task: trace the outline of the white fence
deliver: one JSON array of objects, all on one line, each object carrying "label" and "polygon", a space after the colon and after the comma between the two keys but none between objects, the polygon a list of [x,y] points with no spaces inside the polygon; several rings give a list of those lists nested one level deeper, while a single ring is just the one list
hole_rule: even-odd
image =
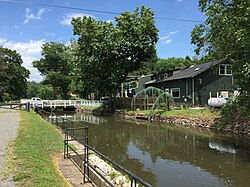
[{"label": "white fence", "polygon": [[48,101],[44,102],[40,105],[38,106],[44,108],[44,107],[48,107],[52,108],[61,107],[67,108],[68,107],[85,106],[87,106],[100,107],[102,104],[102,102],[97,100],[46,100]]}]

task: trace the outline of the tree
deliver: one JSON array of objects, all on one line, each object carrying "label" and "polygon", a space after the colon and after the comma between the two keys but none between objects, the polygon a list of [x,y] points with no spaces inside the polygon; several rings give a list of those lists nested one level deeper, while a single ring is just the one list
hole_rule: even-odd
[{"label": "tree", "polygon": [[39,94],[39,89],[41,88],[41,84],[33,81],[29,82],[27,84],[27,92],[26,96],[27,98],[38,97],[37,95]]},{"label": "tree", "polygon": [[155,73],[155,69],[156,63],[158,59],[156,56],[153,56],[152,58],[147,61],[142,63],[143,65],[137,70],[131,73],[128,74],[132,76],[137,76],[146,75],[153,74]]},{"label": "tree", "polygon": [[195,51],[197,55],[201,55],[204,56],[208,55],[216,59],[228,57],[233,63],[233,76],[236,78],[238,86],[240,87],[240,96],[236,99],[242,104],[238,105],[243,109],[246,109],[249,114],[250,110],[250,63],[250,21],[249,17],[250,7],[250,1],[240,0],[199,0],[199,7],[202,12],[204,12],[207,18],[204,24],[197,25],[193,30],[191,34],[192,43],[196,45]]},{"label": "tree", "polygon": [[171,57],[173,58],[160,59],[156,62],[155,71],[158,73],[170,70],[180,69],[181,68],[185,68],[191,66],[193,63],[189,57],[186,57],[186,59],[182,58],[178,57],[180,58]]},{"label": "tree", "polygon": [[27,98],[37,97],[47,100],[51,100],[55,98],[56,97],[54,91],[55,90],[51,87],[46,85],[41,84],[43,83],[38,83],[33,81],[32,82],[28,82],[27,87]]},{"label": "tree", "polygon": [[78,35],[78,49],[76,53],[77,59],[75,63],[77,68],[75,72],[78,78],[78,84],[82,84],[82,88],[98,94],[99,95],[108,95],[111,101],[115,100],[115,95],[121,83],[125,81],[129,73],[137,70],[142,66],[143,62],[146,62],[156,54],[155,45],[158,39],[158,31],[154,24],[153,12],[149,9],[142,6],[140,11],[138,8],[132,12],[124,12],[118,17],[114,17],[117,23],[115,26],[113,23],[104,21],[98,21],[90,17],[73,18],[72,22],[74,35]]},{"label": "tree", "polygon": [[52,100],[56,97],[55,96],[53,88],[50,87],[46,85],[41,85],[41,87],[39,89],[38,95],[36,95],[40,98],[47,100]]},{"label": "tree", "polygon": [[68,47],[61,43],[49,42],[51,43],[47,43],[43,44],[42,49],[42,56],[44,57],[39,60],[33,62],[33,66],[37,68],[45,78],[42,83],[48,85],[49,85],[53,88],[55,97],[58,98],[62,98],[66,99],[70,96],[68,94],[69,90],[69,86],[71,82],[70,79],[71,66],[70,62],[70,54],[69,47]]},{"label": "tree", "polygon": [[7,97],[9,101],[10,100],[15,100],[25,96],[26,92],[27,85],[27,79],[29,76],[29,71],[24,67],[22,65],[23,62],[20,55],[14,50],[11,50],[7,48],[4,48],[0,47],[0,101],[6,100],[5,97]]}]

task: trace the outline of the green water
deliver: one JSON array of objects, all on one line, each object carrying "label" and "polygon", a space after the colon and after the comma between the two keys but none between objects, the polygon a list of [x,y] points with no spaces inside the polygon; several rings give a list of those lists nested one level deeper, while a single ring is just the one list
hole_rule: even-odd
[{"label": "green water", "polygon": [[89,126],[89,144],[96,149],[152,185],[157,187],[176,186],[191,186],[189,187],[198,186],[250,186],[250,148],[249,139],[239,136],[234,136],[223,133],[217,133],[205,130],[201,130],[164,125],[152,124],[145,122],[129,121],[122,119],[112,117],[78,116],[75,115],[72,119],[77,119],[82,124]]}]

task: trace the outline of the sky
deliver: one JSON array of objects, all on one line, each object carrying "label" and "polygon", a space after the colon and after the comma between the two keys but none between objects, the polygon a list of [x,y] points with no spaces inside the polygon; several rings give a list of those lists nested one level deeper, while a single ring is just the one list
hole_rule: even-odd
[{"label": "sky", "polygon": [[[70,21],[72,17],[87,16],[91,16],[97,20],[110,21],[115,24],[114,17],[119,15],[120,12],[131,11],[143,5],[150,8],[154,11],[156,26],[159,31],[159,40],[157,44],[157,56],[161,58],[176,57],[194,56],[194,48],[191,44],[190,34],[195,25],[205,20],[205,16],[198,10],[198,0],[21,0],[0,0],[0,46],[15,50],[22,56],[23,64],[31,73],[29,80],[38,82],[43,79],[37,69],[31,66],[33,61],[41,58],[41,46],[46,42],[61,42],[67,44],[73,36],[72,28]],[[53,5],[51,6],[44,6],[46,5]]]}]

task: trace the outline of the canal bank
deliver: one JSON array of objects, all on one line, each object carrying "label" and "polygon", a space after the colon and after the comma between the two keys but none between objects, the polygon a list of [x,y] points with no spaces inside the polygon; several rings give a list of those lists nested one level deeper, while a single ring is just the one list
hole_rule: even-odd
[{"label": "canal bank", "polygon": [[162,116],[158,115],[150,117],[149,116],[142,113],[134,113],[122,112],[118,112],[118,113],[126,118],[127,117],[131,118],[148,120],[151,122],[155,122],[163,124],[171,124],[184,127],[199,128],[211,129],[221,131],[233,133],[237,134],[241,134],[250,135],[250,121],[240,121],[225,125],[221,125],[220,123],[220,119],[217,115],[213,118],[208,119],[206,118],[186,117],[172,116]]},{"label": "canal bank", "polygon": [[[182,109],[176,110],[177,112],[169,115],[165,113],[161,112],[156,112],[156,114],[152,116],[149,115],[151,111],[138,111],[116,110],[113,115],[125,118],[132,118],[141,120],[145,120],[149,121],[153,123],[170,124],[184,127],[212,129],[215,130],[227,132],[238,134],[244,134],[250,136],[250,121],[240,121],[225,125],[220,125],[220,116],[219,111],[213,109],[207,108],[194,108],[190,109]],[[81,107],[76,109],[76,113],[84,114],[103,115],[107,115],[104,110],[98,109],[92,109]],[[195,112],[189,112],[190,110]]]},{"label": "canal bank", "polygon": [[247,174],[250,172],[250,150],[249,139],[243,139],[243,136],[234,136],[230,134],[209,130],[203,130],[203,128],[184,128],[180,126],[172,125],[163,125],[156,122],[153,124],[145,120],[135,120],[134,118],[95,116],[88,114],[81,115],[73,113],[65,114],[67,118],[71,117],[79,122],[89,127],[89,141],[90,145],[110,158],[121,165],[156,187],[165,187],[167,183],[170,186],[246,186],[249,181]]}]

